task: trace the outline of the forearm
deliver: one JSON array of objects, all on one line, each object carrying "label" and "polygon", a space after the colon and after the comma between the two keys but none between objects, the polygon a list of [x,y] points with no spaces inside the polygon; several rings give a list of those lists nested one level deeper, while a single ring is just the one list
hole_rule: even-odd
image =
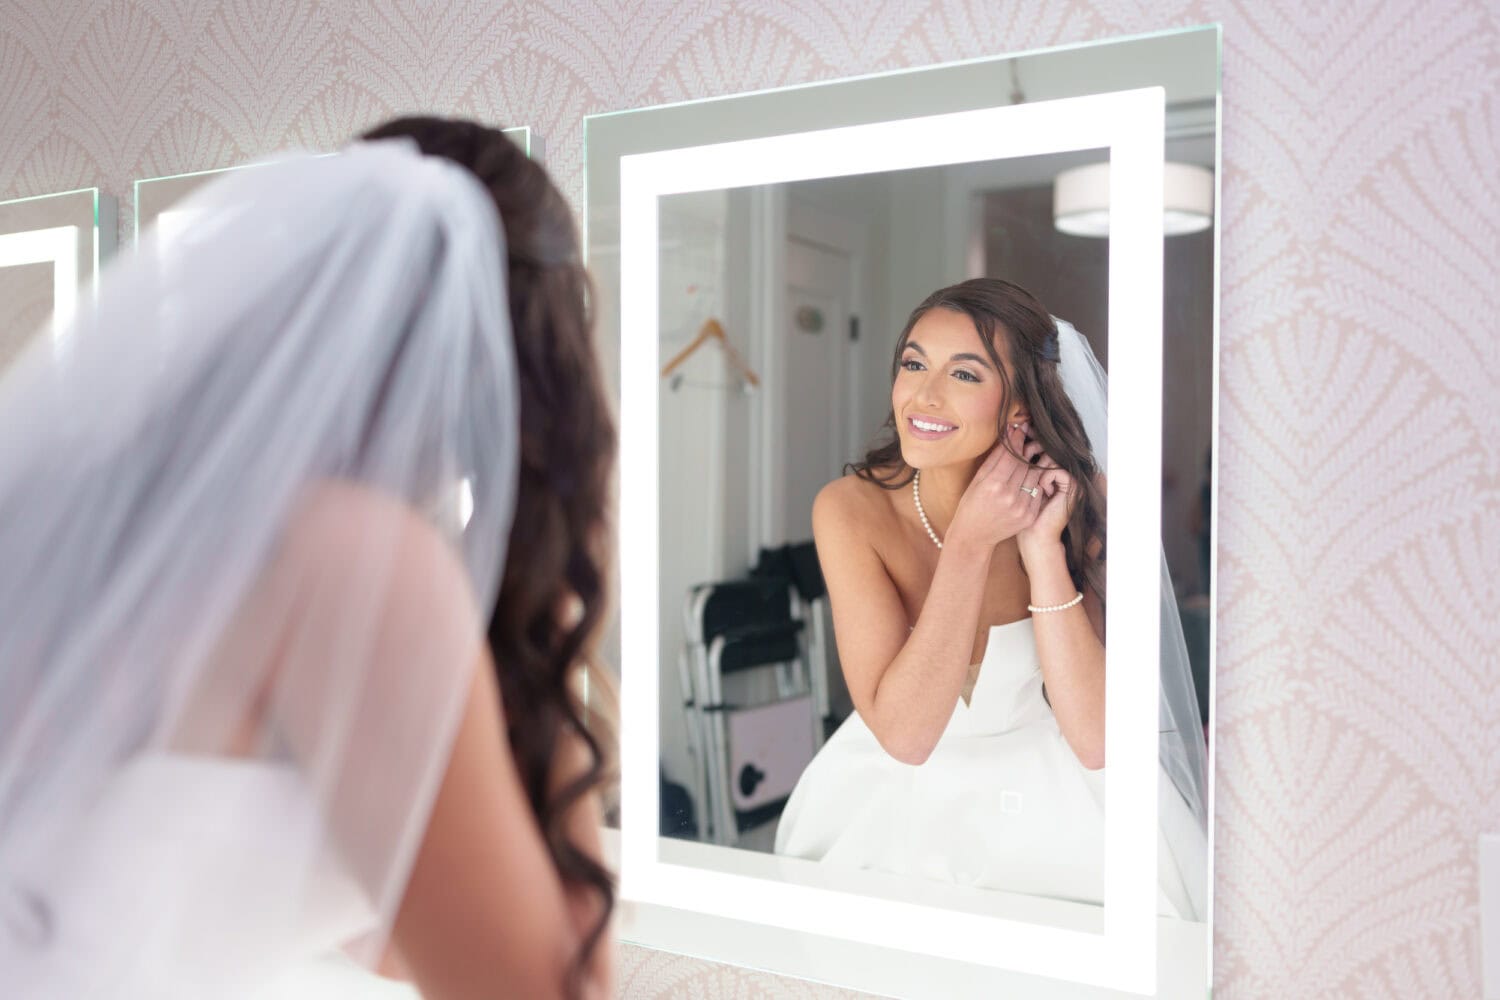
[{"label": "forearm", "polygon": [[[1104,706],[1104,649],[1081,601],[1063,611],[1034,613],[1032,621],[1037,650],[1048,698],[1061,731],[1080,761],[1092,770],[1103,766],[1105,717]],[[1068,603],[1078,592],[1068,572],[1063,546],[1059,542],[1023,554],[1030,583],[1032,605],[1044,608]]]},{"label": "forearm", "polygon": [[934,576],[916,624],[903,647],[881,676],[867,723],[888,752],[905,763],[922,764],[946,728],[966,679],[993,550],[989,545],[967,545],[951,539],[940,555]]}]

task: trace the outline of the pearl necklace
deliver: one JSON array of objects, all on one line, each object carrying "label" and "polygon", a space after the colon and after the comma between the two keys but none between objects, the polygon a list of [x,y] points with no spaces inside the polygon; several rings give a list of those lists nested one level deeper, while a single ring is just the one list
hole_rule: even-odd
[{"label": "pearl necklace", "polygon": [[913,495],[915,507],[924,528],[935,545],[939,550],[943,549],[943,544],[932,527],[924,510],[920,497],[920,470],[916,470],[913,479]]}]

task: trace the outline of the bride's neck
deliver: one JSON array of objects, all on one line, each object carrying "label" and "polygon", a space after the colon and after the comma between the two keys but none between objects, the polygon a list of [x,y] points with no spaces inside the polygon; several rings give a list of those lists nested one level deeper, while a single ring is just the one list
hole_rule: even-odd
[{"label": "bride's neck", "polygon": [[920,495],[922,506],[932,527],[941,536],[946,533],[961,498],[982,462],[982,457],[977,460],[926,468],[920,471]]}]

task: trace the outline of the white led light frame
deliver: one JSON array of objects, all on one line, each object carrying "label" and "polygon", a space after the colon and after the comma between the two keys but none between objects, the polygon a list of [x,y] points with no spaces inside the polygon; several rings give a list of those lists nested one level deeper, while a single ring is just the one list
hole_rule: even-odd
[{"label": "white led light frame", "polygon": [[43,263],[52,264],[53,286],[53,307],[50,334],[55,338],[67,327],[76,312],[79,291],[78,260],[79,228],[75,226],[61,226],[0,235],[0,268]]},{"label": "white led light frame", "polygon": [[[621,898],[883,947],[1149,995],[1157,988],[1158,671],[1132,668],[1159,660],[1160,434],[1136,434],[1136,428],[1161,426],[1164,89],[1153,87],[631,155],[621,157],[621,441],[620,554],[622,649],[621,758],[622,767]],[[1108,429],[1111,446],[1106,671],[1107,757],[1103,934],[1094,934],[662,862],[659,857],[658,517],[659,267],[658,201],[664,195],[1097,149],[1110,151],[1112,223],[1108,281],[1111,376]]]}]

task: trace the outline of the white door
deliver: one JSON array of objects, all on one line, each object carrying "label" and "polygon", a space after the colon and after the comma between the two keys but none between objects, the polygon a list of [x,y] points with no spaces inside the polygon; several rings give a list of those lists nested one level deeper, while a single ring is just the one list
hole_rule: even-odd
[{"label": "white door", "polygon": [[850,412],[852,346],[851,333],[852,260],[848,254],[808,241],[794,234],[787,239],[785,312],[781,324],[781,377],[777,403],[783,408],[782,465],[782,523],[789,543],[812,539],[811,504],[822,487],[842,474],[842,465],[854,457],[850,452],[853,431]]}]

